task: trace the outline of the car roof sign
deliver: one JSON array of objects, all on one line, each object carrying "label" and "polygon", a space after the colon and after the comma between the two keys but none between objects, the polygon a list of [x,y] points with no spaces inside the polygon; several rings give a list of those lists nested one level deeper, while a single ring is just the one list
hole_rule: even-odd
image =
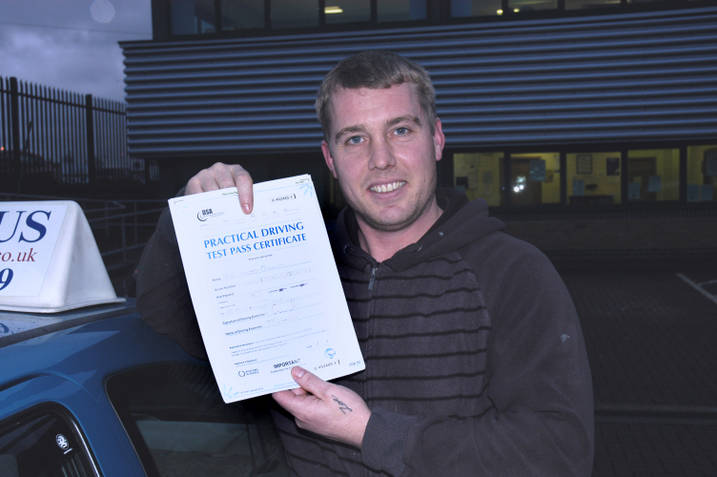
[{"label": "car roof sign", "polygon": [[90,227],[80,206],[75,201],[28,201],[24,202],[0,202],[0,310],[41,313],[53,313],[92,305],[121,302],[125,299],[117,297],[103,262]]}]

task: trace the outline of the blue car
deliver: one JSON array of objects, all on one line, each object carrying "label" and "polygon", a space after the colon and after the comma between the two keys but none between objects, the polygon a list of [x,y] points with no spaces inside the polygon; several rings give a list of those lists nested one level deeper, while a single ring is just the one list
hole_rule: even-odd
[{"label": "blue car", "polygon": [[272,424],[268,409],[270,398],[261,398],[227,405],[222,401],[208,365],[189,356],[176,344],[148,328],[137,315],[132,300],[122,304],[103,305],[51,315],[0,312],[0,477],[87,476],[282,476],[288,474],[281,445]]}]

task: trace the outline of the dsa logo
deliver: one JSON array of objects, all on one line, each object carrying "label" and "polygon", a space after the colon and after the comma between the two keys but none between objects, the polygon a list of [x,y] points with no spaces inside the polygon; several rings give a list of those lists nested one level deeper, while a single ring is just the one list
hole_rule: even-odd
[{"label": "dsa logo", "polygon": [[206,221],[207,219],[213,215],[213,212],[211,208],[206,208],[208,209],[203,209],[198,212],[197,215],[197,219],[202,222]]}]

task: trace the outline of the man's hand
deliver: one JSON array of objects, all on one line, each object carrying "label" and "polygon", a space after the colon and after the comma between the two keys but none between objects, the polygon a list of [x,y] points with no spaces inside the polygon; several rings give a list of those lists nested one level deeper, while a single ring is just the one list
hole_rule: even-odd
[{"label": "man's hand", "polygon": [[299,384],[300,388],[273,393],[273,397],[280,405],[294,416],[298,427],[353,446],[360,448],[368,421],[371,413],[362,398],[348,388],[327,382],[300,367],[293,367],[292,372],[292,378]]},{"label": "man's hand", "polygon": [[253,181],[250,175],[244,168],[239,165],[229,165],[219,162],[217,162],[210,167],[202,170],[195,175],[188,181],[185,191],[187,195],[230,187],[236,186],[241,206],[245,213],[251,213],[253,206]]}]

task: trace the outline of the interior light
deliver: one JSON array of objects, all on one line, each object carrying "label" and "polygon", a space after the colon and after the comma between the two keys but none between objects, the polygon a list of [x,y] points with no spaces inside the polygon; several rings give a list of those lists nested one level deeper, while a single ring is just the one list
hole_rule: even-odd
[{"label": "interior light", "polygon": [[517,194],[521,193],[526,189],[527,185],[527,180],[526,176],[517,176],[513,184],[512,189],[515,194]]},{"label": "interior light", "polygon": [[496,12],[497,15],[503,15],[504,11],[502,9],[498,9]]},{"label": "interior light", "polygon": [[327,14],[339,14],[343,13],[343,9],[339,6],[326,6],[324,9],[324,13]]}]

